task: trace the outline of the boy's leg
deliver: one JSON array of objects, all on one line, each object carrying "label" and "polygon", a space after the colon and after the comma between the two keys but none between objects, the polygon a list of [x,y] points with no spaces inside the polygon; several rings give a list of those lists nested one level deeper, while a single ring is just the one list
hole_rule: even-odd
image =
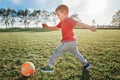
[{"label": "boy's leg", "polygon": [[77,45],[77,44],[76,40],[75,42],[73,42],[71,49],[70,47],[70,52],[71,52],[80,60],[83,65],[83,69],[89,69],[91,67],[91,63],[90,65],[85,58],[79,53]]},{"label": "boy's leg", "polygon": [[54,66],[56,62],[59,58],[60,56],[66,52],[66,48],[64,44],[65,43],[61,43],[54,51],[54,52],[49,59],[48,64],[48,66],[53,67],[54,67]]},{"label": "boy's leg", "polygon": [[76,48],[73,52],[74,55],[80,60],[83,65],[86,65],[87,64],[87,60],[83,57],[83,55],[79,53],[78,49]]},{"label": "boy's leg", "polygon": [[55,50],[54,52],[51,56],[48,62],[48,66],[41,66],[40,68],[42,72],[53,72],[54,71],[54,67],[55,63],[60,56],[66,51],[66,49],[64,45],[64,43],[61,43]]},{"label": "boy's leg", "polygon": [[78,50],[77,43],[75,40],[72,45],[72,48],[70,50],[71,53],[79,59],[77,60],[81,60],[80,61],[84,66],[88,63],[86,59],[84,58],[82,54],[80,54]]}]

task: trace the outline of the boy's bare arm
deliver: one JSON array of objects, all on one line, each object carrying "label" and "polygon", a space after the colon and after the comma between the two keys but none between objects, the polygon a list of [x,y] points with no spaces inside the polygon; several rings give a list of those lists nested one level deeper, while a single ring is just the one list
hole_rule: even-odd
[{"label": "boy's bare arm", "polygon": [[49,26],[46,24],[42,24],[43,28],[51,30],[58,30],[60,29],[56,26]]},{"label": "boy's bare arm", "polygon": [[78,22],[77,25],[78,26],[88,29],[90,29],[92,31],[96,31],[96,28],[93,26],[91,26],[81,22]]}]

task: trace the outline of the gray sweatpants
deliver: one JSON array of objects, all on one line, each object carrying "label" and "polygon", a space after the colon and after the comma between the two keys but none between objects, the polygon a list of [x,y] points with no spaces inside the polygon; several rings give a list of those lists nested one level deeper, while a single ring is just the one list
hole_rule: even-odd
[{"label": "gray sweatpants", "polygon": [[64,53],[69,52],[71,53],[76,57],[77,57],[80,62],[84,65],[88,64],[87,63],[87,60],[85,59],[84,58],[79,52],[78,50],[77,43],[76,41],[72,41],[70,42],[63,42],[56,48],[54,52],[51,56],[48,62],[48,65],[52,67],[54,67],[54,66],[56,62],[62,54],[66,54]]}]

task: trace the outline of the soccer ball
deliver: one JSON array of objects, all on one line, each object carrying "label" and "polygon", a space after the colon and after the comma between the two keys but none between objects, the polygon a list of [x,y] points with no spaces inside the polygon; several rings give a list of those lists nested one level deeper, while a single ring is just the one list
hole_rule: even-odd
[{"label": "soccer ball", "polygon": [[28,77],[33,75],[35,71],[35,67],[33,63],[31,62],[26,62],[24,63],[23,63],[20,69],[20,71],[23,76]]}]

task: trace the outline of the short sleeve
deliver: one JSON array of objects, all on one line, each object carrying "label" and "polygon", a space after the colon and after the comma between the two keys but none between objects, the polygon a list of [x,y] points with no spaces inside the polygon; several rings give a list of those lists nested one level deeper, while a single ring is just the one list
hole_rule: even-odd
[{"label": "short sleeve", "polygon": [[61,28],[61,22],[59,22],[57,26],[59,28]]},{"label": "short sleeve", "polygon": [[65,21],[69,26],[74,27],[77,25],[78,21],[75,20],[71,18],[66,19]]},{"label": "short sleeve", "polygon": [[71,26],[73,26],[73,27],[77,25],[78,21],[71,19],[70,18],[70,22],[69,20]]}]

